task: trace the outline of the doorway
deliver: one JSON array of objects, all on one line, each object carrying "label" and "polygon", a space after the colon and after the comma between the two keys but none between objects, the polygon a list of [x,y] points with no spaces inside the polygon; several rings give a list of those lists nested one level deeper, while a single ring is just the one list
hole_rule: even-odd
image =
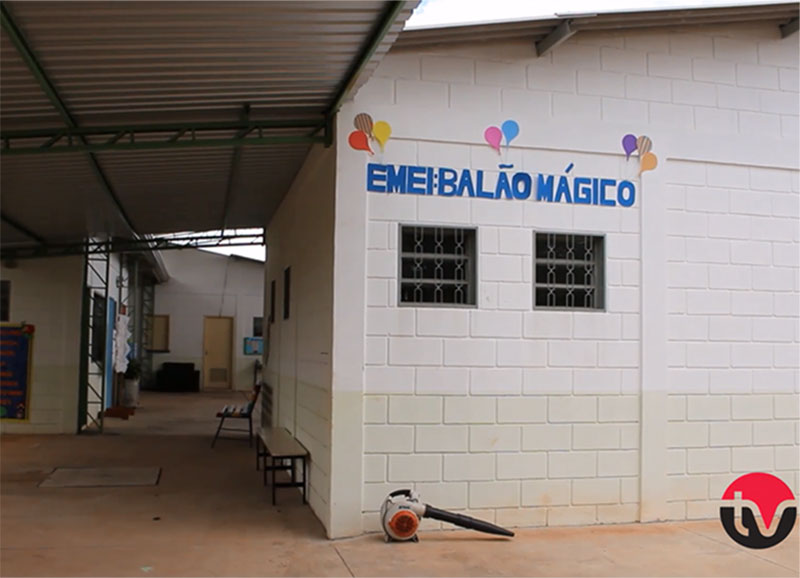
[{"label": "doorway", "polygon": [[204,335],[203,342],[204,346],[203,359],[203,388],[223,389],[221,388],[231,388],[232,345],[233,317],[204,317]]}]

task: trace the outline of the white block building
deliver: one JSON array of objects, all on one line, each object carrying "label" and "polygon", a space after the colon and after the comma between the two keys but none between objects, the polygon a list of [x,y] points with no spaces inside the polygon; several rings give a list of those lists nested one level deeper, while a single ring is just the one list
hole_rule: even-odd
[{"label": "white block building", "polygon": [[[427,502],[509,526],[544,526],[713,518],[725,486],[752,470],[774,473],[798,492],[800,289],[800,186],[798,182],[798,37],[758,22],[715,24],[699,20],[697,25],[580,32],[539,57],[531,41],[515,36],[513,24],[404,32],[375,73],[338,115],[336,147],[314,149],[266,230],[269,253],[265,283],[265,318],[272,313],[267,377],[277,390],[277,424],[288,428],[312,453],[310,504],[333,538],[377,530],[380,501],[393,489],[413,486]],[[624,136],[649,136],[658,166],[639,174],[644,149],[625,157]],[[388,141],[376,126],[380,120],[392,127]]]},{"label": "white block building", "polygon": [[[4,35],[20,21],[4,71],[30,68],[38,51],[45,66],[9,78],[3,177],[3,238],[12,255],[63,255],[47,259],[2,259],[0,302],[3,321],[36,325],[29,421],[0,423],[2,434],[79,432],[111,396],[89,397],[103,357],[93,322],[124,304],[137,314],[132,340],[144,361],[203,363],[203,384],[249,390],[256,358],[241,352],[263,308],[264,377],[273,391],[271,425],[285,428],[310,451],[309,503],[332,539],[379,530],[378,509],[389,491],[411,487],[428,503],[508,526],[553,526],[715,518],[724,488],[745,472],[770,472],[800,492],[800,153],[797,3],[587,15],[542,20],[399,31],[417,3],[358,2],[344,8],[276,3],[210,3],[199,20],[192,6],[147,6],[84,12],[87,34],[110,47],[103,67],[64,46],[55,7],[23,2],[4,7]],[[265,226],[267,265],[190,252],[151,252],[171,234],[255,226]],[[149,66],[187,72],[180,96]],[[185,50],[169,51],[164,20],[177,23]],[[135,42],[122,47],[112,32],[129,21]],[[89,271],[83,252],[104,258],[102,280]],[[146,254],[123,263],[113,252],[115,243]],[[298,31],[320,40],[295,52]],[[222,23],[208,45],[208,17]],[[222,349],[225,366],[207,362]],[[162,340],[146,340],[158,322]],[[134,91],[121,100],[117,83]]]}]

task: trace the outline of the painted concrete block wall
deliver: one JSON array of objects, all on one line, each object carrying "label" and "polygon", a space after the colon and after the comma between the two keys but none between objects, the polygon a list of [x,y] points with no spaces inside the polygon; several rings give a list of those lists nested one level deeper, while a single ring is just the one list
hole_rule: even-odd
[{"label": "painted concrete block wall", "polygon": [[[738,476],[751,471],[767,471],[778,475],[797,493],[800,449],[800,401],[798,375],[800,360],[798,309],[800,302],[800,220],[800,193],[797,170],[699,162],[690,171],[670,171],[667,195],[669,206],[669,254],[668,275],[669,314],[667,354],[670,390],[668,409],[668,467],[670,490],[670,516],[676,520],[715,517],[723,490]],[[797,113],[797,92],[791,92],[794,104],[783,111]]]},{"label": "painted concrete block wall", "polygon": [[[325,527],[329,530],[331,514],[331,365],[332,331],[333,230],[336,150],[314,147],[276,213],[266,227],[268,253],[266,273],[263,277],[265,323],[270,311],[270,283],[275,280],[275,319],[269,328],[270,350],[265,376],[276,393],[275,425],[287,428],[308,450],[311,456],[309,503]],[[284,320],[283,309],[284,292],[283,288],[284,270],[291,267],[289,318]]]},{"label": "painted concrete block wall", "polygon": [[155,286],[155,315],[169,315],[169,353],[153,354],[153,366],[155,371],[165,362],[192,362],[201,373],[201,388],[203,384],[203,362],[204,316],[233,316],[233,389],[245,391],[253,387],[253,369],[257,356],[243,355],[243,337],[252,336],[253,318],[263,316],[263,264],[252,260],[226,256],[193,249],[176,251],[163,251],[161,255],[171,279]]},{"label": "painted concrete block wall", "polygon": [[23,260],[18,262],[15,268],[1,267],[0,278],[11,281],[10,321],[31,323],[35,326],[31,391],[30,421],[25,423],[0,421],[0,430],[4,433],[76,433],[78,403],[81,293],[83,278],[83,257],[64,258]]},{"label": "painted concrete block wall", "polygon": [[[739,474],[754,468],[778,473],[797,489],[797,150],[797,38],[782,40],[774,27],[739,25],[619,34],[579,34],[544,58],[534,58],[529,42],[486,43],[420,52],[392,52],[340,116],[340,130],[348,130],[359,111],[390,123],[394,132],[384,152],[368,160],[365,153],[342,147],[341,164],[358,176],[348,182],[367,198],[366,293],[362,510],[364,529],[377,529],[376,511],[387,492],[401,486],[415,486],[429,502],[509,525],[554,525],[621,522],[670,517],[709,517],[711,498]],[[625,133],[649,134],[661,166],[638,181],[637,205],[630,209],[365,192],[365,166],[368,161],[497,171],[498,155],[483,142],[483,130],[510,117],[518,121],[522,133],[500,160],[525,171],[561,174],[571,161],[577,174],[637,179],[635,161],[626,162],[619,143]],[[398,225],[415,222],[479,227],[478,305],[475,309],[417,308],[397,306]],[[534,230],[588,232],[606,235],[606,311],[573,313],[532,309],[532,250]],[[652,455],[669,455],[669,464],[652,464]],[[735,413],[756,406],[763,408],[758,416]],[[644,428],[641,419],[643,407],[652,421]]]}]

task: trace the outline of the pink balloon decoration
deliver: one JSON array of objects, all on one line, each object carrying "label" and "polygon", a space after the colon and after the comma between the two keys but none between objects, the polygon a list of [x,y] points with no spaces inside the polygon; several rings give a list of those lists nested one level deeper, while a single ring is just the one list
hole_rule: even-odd
[{"label": "pink balloon decoration", "polygon": [[500,145],[503,135],[501,129],[495,126],[491,126],[486,129],[484,133],[484,137],[487,143],[500,154]]}]

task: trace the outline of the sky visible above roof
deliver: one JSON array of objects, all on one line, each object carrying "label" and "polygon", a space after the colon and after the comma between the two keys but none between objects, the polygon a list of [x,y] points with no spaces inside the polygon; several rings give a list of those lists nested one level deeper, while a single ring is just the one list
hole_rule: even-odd
[{"label": "sky visible above roof", "polygon": [[773,3],[777,0],[748,0],[744,1],[728,0],[609,0],[602,2],[595,0],[422,0],[407,23],[405,29],[452,26],[512,20],[526,20],[574,14],[586,14],[626,11],[677,9],[767,4]]}]

